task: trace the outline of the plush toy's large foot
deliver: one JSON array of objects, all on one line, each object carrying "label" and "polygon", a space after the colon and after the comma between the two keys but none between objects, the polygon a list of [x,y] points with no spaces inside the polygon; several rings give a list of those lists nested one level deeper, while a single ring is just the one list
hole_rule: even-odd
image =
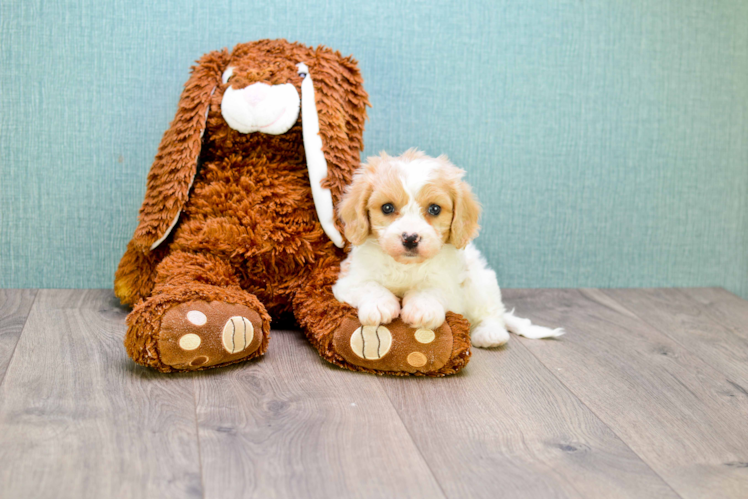
[{"label": "plush toy's large foot", "polygon": [[361,327],[356,309],[335,299],[331,288],[338,278],[339,267],[336,262],[323,263],[312,273],[307,283],[298,291],[294,300],[294,313],[310,341],[324,359],[339,366],[356,371],[403,376],[413,375],[430,376],[442,376],[457,373],[468,363],[471,355],[470,330],[469,322],[463,316],[447,311],[445,323],[435,330],[413,329],[398,319],[389,324],[376,327]]},{"label": "plush toy's large foot", "polygon": [[130,355],[136,362],[165,372],[197,370],[225,365],[250,359],[265,353],[269,337],[269,317],[263,307],[255,297],[245,292],[234,291],[235,297],[220,297],[224,300],[211,300],[210,293],[182,297],[168,293],[151,297],[137,306],[128,318],[129,327],[125,340],[125,344]]},{"label": "plush toy's large foot", "polygon": [[245,306],[218,302],[193,301],[173,307],[163,316],[157,342],[158,349],[163,363],[178,370],[193,370],[247,359],[256,353],[263,340],[262,322],[257,312]]},{"label": "plush toy's large foot", "polygon": [[387,325],[371,326],[362,326],[358,320],[351,317],[346,317],[334,333],[332,345],[333,349],[345,363],[335,363],[356,370],[361,370],[398,375],[419,375],[440,376],[457,372],[469,362],[470,352],[469,325],[465,319],[455,314],[449,314],[445,323],[435,330],[412,328],[398,319]]}]

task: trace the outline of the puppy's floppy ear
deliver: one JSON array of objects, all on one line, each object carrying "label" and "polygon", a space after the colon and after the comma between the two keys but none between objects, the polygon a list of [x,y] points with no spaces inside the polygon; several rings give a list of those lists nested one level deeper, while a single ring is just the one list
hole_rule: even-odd
[{"label": "puppy's floppy ear", "polygon": [[449,242],[459,249],[463,248],[473,239],[478,235],[479,227],[478,222],[480,214],[481,208],[469,185],[465,182],[455,178],[453,196],[454,203],[452,224],[451,225]]},{"label": "puppy's floppy ear", "polygon": [[201,150],[203,133],[205,128],[211,95],[221,80],[222,74],[229,62],[229,52],[225,49],[206,54],[197,61],[181,95],[176,115],[169,128],[163,135],[155,160],[148,175],[145,199],[140,209],[139,224],[135,231],[132,242],[139,251],[146,253],[156,248],[167,236],[176,223],[182,209],[188,198],[191,185],[196,174],[198,158]]},{"label": "puppy's floppy ear", "polygon": [[365,241],[370,232],[370,225],[368,215],[367,204],[373,190],[373,186],[369,177],[365,172],[361,171],[354,176],[352,184],[347,189],[339,207],[339,215],[344,224],[344,236],[354,245],[360,245]]}]

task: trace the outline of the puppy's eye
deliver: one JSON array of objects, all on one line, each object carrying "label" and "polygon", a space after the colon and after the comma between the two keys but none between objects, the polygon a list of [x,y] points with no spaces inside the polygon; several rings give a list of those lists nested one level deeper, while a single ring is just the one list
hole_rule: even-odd
[{"label": "puppy's eye", "polygon": [[384,214],[390,214],[394,212],[395,208],[393,204],[391,203],[387,203],[382,205],[381,209]]},{"label": "puppy's eye", "polygon": [[428,210],[427,210],[430,215],[435,216],[439,215],[441,211],[441,207],[439,205],[435,204],[431,204],[428,208]]}]

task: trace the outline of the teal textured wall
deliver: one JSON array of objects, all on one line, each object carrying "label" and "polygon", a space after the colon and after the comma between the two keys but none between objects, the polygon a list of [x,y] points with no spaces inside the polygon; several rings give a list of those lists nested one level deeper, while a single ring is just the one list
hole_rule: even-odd
[{"label": "teal textured wall", "polygon": [[599,287],[719,285],[748,297],[748,2],[688,0],[552,1],[375,1],[331,0],[323,2],[214,0],[206,2],[132,0],[3,1],[0,10],[0,287],[110,287],[116,265],[135,227],[147,173],[162,133],[170,122],[191,63],[204,52],[254,39],[283,37],[312,45],[325,44],[359,59],[373,106],[365,137],[369,155],[383,149],[396,154],[414,145],[432,154],[445,153],[466,170],[485,207],[482,236],[478,240],[505,287]]}]

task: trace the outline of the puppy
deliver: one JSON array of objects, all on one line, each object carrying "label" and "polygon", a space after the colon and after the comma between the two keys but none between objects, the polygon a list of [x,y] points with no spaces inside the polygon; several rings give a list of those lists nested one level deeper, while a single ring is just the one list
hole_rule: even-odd
[{"label": "puppy", "polygon": [[391,157],[383,153],[378,157],[371,157],[357,171],[339,206],[339,214],[345,225],[345,236],[352,244],[352,250],[341,266],[340,277],[332,289],[336,298],[357,308],[362,326],[386,324],[398,317],[414,328],[437,329],[445,320],[445,311],[451,311],[465,316],[470,323],[472,345],[479,347],[495,347],[509,340],[507,329],[529,338],[555,337],[564,333],[562,329],[554,330],[536,325],[505,310],[495,273],[471,241],[478,235],[480,207],[469,186],[462,179],[465,172],[452,164],[444,155],[434,159],[413,148],[399,157]]}]

